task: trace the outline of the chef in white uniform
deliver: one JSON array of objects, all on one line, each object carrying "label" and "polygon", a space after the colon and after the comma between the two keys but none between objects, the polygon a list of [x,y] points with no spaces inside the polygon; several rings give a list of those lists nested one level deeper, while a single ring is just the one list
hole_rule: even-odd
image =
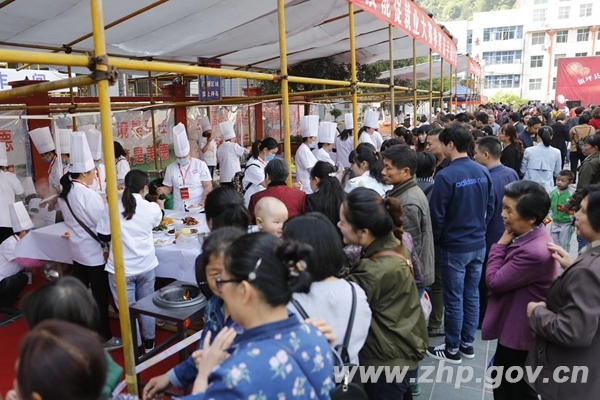
[{"label": "chef in white uniform", "polygon": [[205,162],[199,159],[190,156],[190,149],[189,140],[184,125],[180,123],[173,128],[173,138],[175,155],[177,160],[167,167],[163,181],[164,186],[157,189],[157,195],[173,193],[174,201],[174,210],[181,211],[191,210],[195,208],[203,208],[206,197],[212,190],[212,178]]},{"label": "chef in white uniform", "polygon": [[261,191],[265,190],[267,185],[265,181],[265,168],[270,161],[274,159],[278,151],[278,142],[274,138],[268,137],[260,141],[258,141],[253,145],[252,156],[247,163],[244,172],[244,177],[242,181],[242,185],[245,191],[244,194],[244,204],[246,208],[248,208],[252,195]]},{"label": "chef in white uniform", "polygon": [[230,185],[236,173],[241,171],[240,158],[249,151],[238,144],[232,121],[226,121],[219,124],[223,137],[224,142],[217,148],[217,159],[219,164],[220,180],[220,184]]},{"label": "chef in white uniform", "polygon": [[16,196],[24,193],[24,189],[21,183],[15,174],[8,171],[8,158],[7,154],[6,143],[0,141],[0,243],[11,236],[13,233],[9,211],[9,206],[15,202]]},{"label": "chef in white uniform", "polygon": [[379,152],[381,144],[380,143],[378,148],[376,141],[379,141],[373,136],[377,128],[378,130],[379,124],[378,119],[379,115],[378,113],[370,110],[367,110],[365,113],[363,125],[359,133],[359,143],[367,143],[372,144]]},{"label": "chef in white uniform", "polygon": [[102,133],[93,125],[80,126],[80,130],[84,131],[94,161],[96,172],[96,177],[92,186],[93,189],[105,199],[106,197],[106,173],[105,166],[102,159],[103,158],[102,147]]},{"label": "chef in white uniform", "polygon": [[349,161],[349,154],[354,150],[353,127],[354,129],[353,120],[353,113],[348,113],[344,115],[345,125],[345,129],[340,134],[336,136],[335,142],[336,156],[336,160],[337,164],[341,164],[345,168],[350,168],[351,164]]},{"label": "chef in white uniform", "polygon": [[216,167],[217,163],[217,145],[215,139],[212,135],[212,126],[208,117],[204,116],[200,121],[200,125],[202,133],[199,141],[200,153],[200,159],[205,162],[209,170],[211,178],[214,176],[214,171]]},{"label": "chef in white uniform", "polygon": [[315,148],[316,143],[315,141],[318,135],[319,125],[319,116],[313,115],[308,115],[301,118],[303,142],[299,147],[295,155],[296,173],[297,182],[298,181],[302,183],[302,190],[307,194],[311,194],[312,190],[310,186],[310,171],[317,161],[317,160],[311,150]]},{"label": "chef in white uniform", "polygon": [[322,161],[327,162],[334,166],[336,165],[332,159],[330,155],[333,145],[337,131],[337,124],[334,122],[321,122],[319,126],[318,137],[318,148],[313,150],[313,154],[318,161]]}]

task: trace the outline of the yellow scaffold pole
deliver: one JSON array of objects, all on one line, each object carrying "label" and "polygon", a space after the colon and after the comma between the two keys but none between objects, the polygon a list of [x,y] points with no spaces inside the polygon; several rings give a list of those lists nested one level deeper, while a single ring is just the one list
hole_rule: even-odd
[{"label": "yellow scaffold pole", "polygon": [[[356,65],[356,54],[355,31],[355,21],[353,4],[350,2],[348,3],[349,11],[348,15],[349,19],[350,52],[351,62],[350,60],[351,73],[351,84],[353,86],[351,91],[352,95],[353,130],[354,147],[358,147],[358,99],[356,89],[357,74]],[[390,71],[391,74],[394,71]]]},{"label": "yellow scaffold pole", "polygon": [[389,57],[390,79],[390,97],[391,95],[390,108],[391,108],[390,112],[391,132],[393,133],[395,126],[395,102],[394,73],[393,75],[394,67],[394,63],[393,40],[393,25],[390,24],[388,27],[389,31]]},{"label": "yellow scaffold pole", "polygon": [[291,144],[290,121],[289,92],[287,74],[287,56],[286,35],[285,12],[285,0],[278,0],[278,19],[280,54],[280,59],[281,69],[280,73],[282,78],[281,83],[282,105],[282,113],[284,128],[284,154],[286,162],[290,171],[287,181],[288,186],[292,186],[291,161]]},{"label": "yellow scaffold pole", "polygon": [[413,112],[413,127],[416,128],[418,124],[417,119],[417,108],[418,110],[417,101],[418,92],[417,81],[417,64],[416,66],[417,60],[417,44],[416,39],[413,38],[413,107],[414,105]]},{"label": "yellow scaffold pole", "polygon": [[[128,393],[138,396],[137,378],[135,372],[134,352],[132,338],[123,260],[118,201],[116,168],[106,168],[107,188],[106,192],[108,200],[110,217],[112,250],[114,258],[120,326],[122,334],[125,366],[126,381],[128,386]],[[100,79],[98,83],[98,98],[100,109],[103,147],[106,166],[113,166],[115,162],[113,143],[112,120],[111,107],[109,89],[109,83],[107,79]],[[96,71],[101,74],[108,73],[109,69],[107,64],[105,34],[103,17],[102,0],[90,0],[93,32],[95,63]]]},{"label": "yellow scaffold pole", "polygon": [[431,123],[433,121],[433,117],[435,114],[435,110],[433,106],[433,67],[432,50],[430,47],[429,52],[429,100],[430,116],[429,118]]},{"label": "yellow scaffold pole", "polygon": [[37,93],[44,93],[59,89],[63,89],[75,86],[82,86],[95,84],[97,82],[89,75],[84,75],[73,78],[70,78],[49,82],[42,83],[34,85],[26,86],[10,89],[11,90],[0,91],[0,100],[4,100],[12,98],[28,96]]},{"label": "yellow scaffold pole", "polygon": [[441,67],[440,74],[440,82],[441,86],[440,91],[440,108],[443,112],[444,110],[444,65],[444,61],[441,57],[440,59],[440,63]]}]

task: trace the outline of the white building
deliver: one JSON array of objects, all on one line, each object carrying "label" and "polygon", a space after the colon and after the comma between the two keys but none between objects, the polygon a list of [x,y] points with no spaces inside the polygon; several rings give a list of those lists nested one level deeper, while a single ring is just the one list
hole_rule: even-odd
[{"label": "white building", "polygon": [[520,96],[531,100],[548,101],[554,100],[557,59],[561,57],[574,57],[594,55],[600,55],[600,34],[596,25],[600,19],[600,3],[596,3],[591,0],[521,0],[521,8],[473,14],[473,21],[456,21],[443,23],[458,40],[459,54],[463,51],[469,53],[482,64],[484,73],[483,95],[490,97],[500,90],[511,91]]}]

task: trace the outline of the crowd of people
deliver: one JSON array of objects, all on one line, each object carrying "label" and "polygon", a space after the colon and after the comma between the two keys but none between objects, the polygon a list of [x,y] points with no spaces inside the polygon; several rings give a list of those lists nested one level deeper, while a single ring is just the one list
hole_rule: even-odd
[{"label": "crowd of people", "polygon": [[[154,292],[156,259],[151,230],[161,222],[167,203],[179,212],[203,206],[210,231],[195,265],[197,282],[207,301],[204,326],[198,349],[189,359],[145,384],[141,398],[156,399],[172,386],[192,389],[184,399],[235,398],[330,398],[338,389],[333,369],[340,361],[370,367],[401,367],[409,371],[400,382],[387,382],[384,375],[360,388],[368,399],[410,399],[420,394],[418,366],[426,356],[454,364],[475,357],[476,330],[481,328],[483,340],[498,340],[493,366],[502,367],[544,366],[541,377],[552,377],[554,366],[589,366],[588,383],[557,383],[553,380],[501,379],[493,398],[590,399],[598,390],[600,370],[594,360],[599,349],[600,294],[600,184],[600,133],[592,122],[600,122],[600,109],[574,111],[574,117],[534,107],[513,112],[510,106],[480,106],[478,113],[438,114],[430,121],[422,116],[418,127],[400,126],[386,142],[378,132],[377,113],[366,111],[363,127],[356,131],[348,114],[343,132],[313,116],[302,117],[303,142],[295,156],[297,184],[286,185],[292,171],[277,154],[277,142],[270,137],[254,143],[250,151],[237,144],[233,126],[221,125],[225,142],[216,148],[208,121],[202,121],[201,159],[191,157],[186,129],[178,124],[173,131],[176,161],[167,168],[163,181],[151,181],[145,172],[129,169],[122,178],[119,214],[129,304]],[[69,139],[68,164],[56,187],[57,205],[69,230],[75,277],[62,278],[26,295],[21,308],[32,331],[23,340],[11,399],[108,399],[122,372],[107,352],[121,346],[121,339],[113,337],[108,320],[108,294],[116,295],[109,212],[98,190],[100,156],[92,150],[96,137],[73,131]],[[0,246],[0,272],[36,262],[14,257],[14,243],[33,227],[23,206],[13,198],[9,205],[12,233]],[[152,353],[155,345],[156,319],[142,316],[134,344]],[[571,260],[569,246],[575,230],[580,248],[579,258]],[[12,279],[11,307],[24,282]],[[444,337],[440,346],[429,346],[431,337]],[[252,155],[243,169],[239,158],[248,153]],[[212,184],[217,165],[222,182]],[[68,370],[53,370],[51,364],[59,362]],[[354,135],[358,135],[360,144],[353,149]],[[32,134],[37,150],[44,150]]]}]

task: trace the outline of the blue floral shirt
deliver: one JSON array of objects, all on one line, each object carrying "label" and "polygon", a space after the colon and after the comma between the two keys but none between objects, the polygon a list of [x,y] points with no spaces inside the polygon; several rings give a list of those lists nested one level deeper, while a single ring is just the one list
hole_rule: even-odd
[{"label": "blue floral shirt", "polygon": [[330,392],[335,386],[331,351],[328,342],[318,330],[311,326],[300,322],[295,315],[291,315],[288,319],[251,329],[238,336],[232,348],[230,357],[212,371],[209,377],[209,385],[206,392],[195,395],[186,396],[181,400],[219,399],[249,399],[256,400],[279,399],[330,399]]}]

